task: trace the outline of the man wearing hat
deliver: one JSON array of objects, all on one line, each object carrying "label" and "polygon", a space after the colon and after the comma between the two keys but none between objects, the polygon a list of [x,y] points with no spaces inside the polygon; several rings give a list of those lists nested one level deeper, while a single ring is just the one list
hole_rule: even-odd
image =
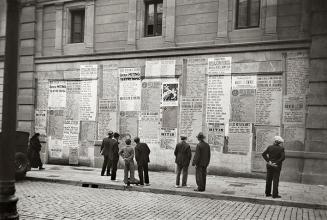
[{"label": "man wearing hat", "polygon": [[[283,138],[279,136],[275,136],[273,145],[268,146],[266,150],[262,153],[263,158],[265,159],[267,163],[266,167],[267,169],[266,184],[265,193],[267,197],[272,196],[274,198],[281,198],[281,197],[278,192],[278,188],[280,173],[282,165],[282,163],[285,159],[285,154],[284,149],[282,145],[284,142]],[[273,194],[271,195],[271,187],[273,181]]]},{"label": "man wearing hat", "polygon": [[113,135],[113,137],[115,141],[113,147],[113,155],[111,175],[111,180],[113,181],[117,181],[116,178],[117,166],[119,159],[119,140],[120,134],[117,132],[116,131]]},{"label": "man wearing hat", "polygon": [[202,132],[201,132],[196,136],[199,142],[196,147],[196,151],[193,160],[192,165],[197,167],[196,168],[196,182],[198,186],[198,188],[193,190],[196,191],[205,191],[206,182],[207,168],[209,164],[210,160],[210,148],[209,144],[204,141],[205,136],[204,136]]},{"label": "man wearing hat", "polygon": [[105,171],[107,170],[106,175],[109,176],[110,176],[110,169],[113,159],[113,148],[115,141],[113,138],[113,132],[111,131],[108,132],[108,137],[107,137],[103,139],[101,147],[100,152],[104,157],[104,160],[101,173],[101,176],[104,176]]},{"label": "man wearing hat", "polygon": [[187,187],[187,183],[188,169],[192,154],[191,153],[190,145],[187,142],[186,144],[187,137],[182,135],[181,138],[181,142],[178,143],[174,151],[175,159],[176,157],[175,162],[177,164],[176,187],[175,185],[176,188],[180,187],[180,176],[181,172],[183,172],[182,179],[182,185],[183,187]]}]

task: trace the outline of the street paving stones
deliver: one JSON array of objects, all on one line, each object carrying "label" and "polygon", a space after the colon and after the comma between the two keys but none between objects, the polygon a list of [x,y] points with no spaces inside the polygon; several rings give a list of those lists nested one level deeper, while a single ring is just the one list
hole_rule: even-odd
[{"label": "street paving stones", "polygon": [[18,209],[21,219],[33,220],[38,219],[100,219],[147,219],[151,220],[172,219],[259,219],[286,219],[297,220],[312,219],[323,220],[327,219],[327,210],[290,207],[274,205],[266,205],[244,202],[220,200],[165,194],[156,194],[144,192],[121,190],[88,188],[70,185],[37,181],[30,181],[27,180],[16,183],[16,194],[19,198],[18,205]]}]

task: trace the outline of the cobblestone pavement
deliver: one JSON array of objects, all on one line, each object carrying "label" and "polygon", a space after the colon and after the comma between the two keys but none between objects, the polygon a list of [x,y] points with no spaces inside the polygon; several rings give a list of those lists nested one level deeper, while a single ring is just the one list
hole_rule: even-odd
[{"label": "cobblestone pavement", "polygon": [[16,194],[19,198],[18,209],[20,215],[20,219],[104,219],[208,219],[292,219],[296,220],[305,219],[327,219],[327,210],[321,210],[257,204],[241,202],[218,200],[162,194],[155,194],[143,192],[102,189],[88,188],[61,184],[31,181],[16,182]]}]

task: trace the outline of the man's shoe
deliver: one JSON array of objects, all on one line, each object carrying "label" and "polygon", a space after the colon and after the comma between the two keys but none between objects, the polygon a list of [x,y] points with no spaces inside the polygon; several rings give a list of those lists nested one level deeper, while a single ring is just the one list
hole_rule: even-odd
[{"label": "man's shoe", "polygon": [[202,192],[206,190],[194,189],[194,191]]},{"label": "man's shoe", "polygon": [[272,196],[272,198],[281,198],[281,196],[279,195],[275,196]]},{"label": "man's shoe", "polygon": [[145,183],[146,186],[150,186],[152,184],[148,183]]},{"label": "man's shoe", "polygon": [[110,172],[109,175],[107,172],[106,176],[111,176]]},{"label": "man's shoe", "polygon": [[266,197],[271,197],[273,195],[270,194],[266,194]]},{"label": "man's shoe", "polygon": [[175,188],[180,188],[180,186],[179,185],[175,185]]},{"label": "man's shoe", "polygon": [[39,170],[44,170],[46,168],[40,167],[39,166]]},{"label": "man's shoe", "polygon": [[190,186],[188,185],[182,185],[182,187],[190,188]]}]

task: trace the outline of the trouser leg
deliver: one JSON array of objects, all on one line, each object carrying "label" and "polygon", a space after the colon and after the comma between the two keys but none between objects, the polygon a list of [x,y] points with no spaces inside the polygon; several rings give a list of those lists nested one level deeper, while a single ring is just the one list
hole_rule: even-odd
[{"label": "trouser leg", "polygon": [[104,156],[103,167],[102,165],[101,175],[105,175],[104,174],[106,170],[108,161],[108,157],[106,156]]},{"label": "trouser leg", "polygon": [[112,160],[108,158],[107,168],[107,172],[106,175],[109,176],[110,175],[110,171],[112,164]]},{"label": "trouser leg", "polygon": [[124,183],[127,184],[128,180],[128,176],[129,166],[129,162],[126,162],[125,160],[124,173]]},{"label": "trouser leg", "polygon": [[177,186],[180,185],[180,175],[182,170],[182,166],[181,166],[177,164],[176,171],[176,184]]},{"label": "trouser leg", "polygon": [[144,177],[144,182],[147,184],[149,184],[149,180],[148,167],[148,163],[146,163],[143,165]]},{"label": "trouser leg", "polygon": [[273,192],[272,196],[275,197],[279,195],[278,189],[279,181],[280,174],[280,170],[277,166],[277,168],[274,168],[273,177]]},{"label": "trouser leg", "polygon": [[139,180],[141,185],[144,185],[143,172],[143,168],[142,164],[138,164],[138,170]]},{"label": "trouser leg", "polygon": [[36,161],[37,159],[37,164],[39,168],[42,168],[43,165],[40,157],[40,152],[37,152],[37,157]]},{"label": "trouser leg", "polygon": [[203,185],[202,186],[202,190],[205,190],[206,186],[206,179],[207,173],[207,169],[208,168],[204,167],[202,169],[202,181]]},{"label": "trouser leg", "polygon": [[196,181],[198,188],[198,190],[203,190],[203,171],[202,167],[196,167]]},{"label": "trouser leg", "polygon": [[183,171],[182,180],[182,186],[186,186],[187,184],[188,170],[188,166],[184,166],[182,170]]},{"label": "trouser leg", "polygon": [[130,161],[130,177],[131,181],[135,181],[135,171],[134,162],[132,161]]},{"label": "trouser leg", "polygon": [[111,180],[116,180],[116,176],[117,168],[118,160],[116,159],[114,159],[112,163],[112,167]]},{"label": "trouser leg", "polygon": [[268,166],[267,167],[266,182],[265,194],[267,195],[271,195],[271,188],[273,177],[273,171],[272,167]]}]

